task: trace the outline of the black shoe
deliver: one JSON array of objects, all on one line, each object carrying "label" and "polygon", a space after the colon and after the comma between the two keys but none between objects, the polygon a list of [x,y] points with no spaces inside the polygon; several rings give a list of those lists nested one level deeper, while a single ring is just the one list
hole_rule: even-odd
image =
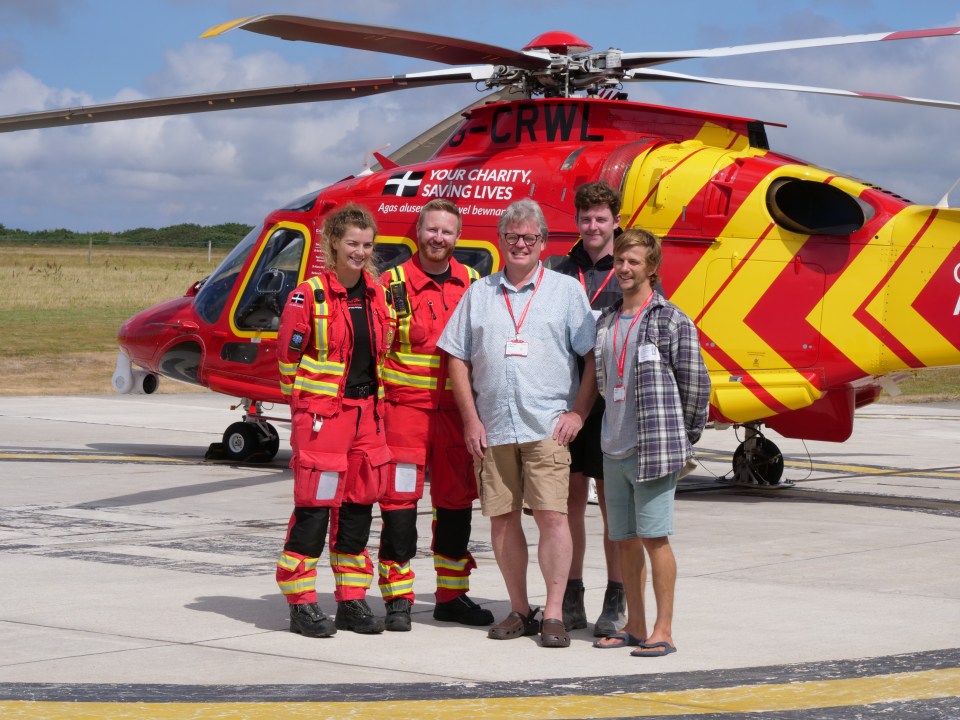
[{"label": "black shoe", "polygon": [[623,587],[612,587],[608,585],[604,597],[602,611],[595,625],[594,636],[599,637],[610,636],[621,631],[626,624],[625,605],[625,596]]},{"label": "black shoe", "polygon": [[387,631],[411,631],[411,611],[412,603],[407,598],[397,598],[385,603],[386,615],[384,624]]},{"label": "black shoe", "polygon": [[458,623],[471,626],[484,626],[491,625],[494,621],[494,617],[491,611],[484,609],[464,594],[450,601],[436,603],[433,614],[434,620]]},{"label": "black shoe", "polygon": [[323,614],[317,603],[289,605],[290,625],[290,632],[301,634],[307,637],[329,637],[338,632],[335,624],[331,619]]},{"label": "black shoe", "polygon": [[377,634],[383,632],[384,626],[382,619],[375,617],[365,600],[350,600],[338,602],[337,612],[335,618],[335,625],[337,629],[351,631],[363,634]]},{"label": "black shoe", "polygon": [[584,603],[584,596],[585,588],[581,585],[568,585],[565,590],[562,605],[562,618],[564,626],[568,630],[582,629],[587,627],[587,621]]}]

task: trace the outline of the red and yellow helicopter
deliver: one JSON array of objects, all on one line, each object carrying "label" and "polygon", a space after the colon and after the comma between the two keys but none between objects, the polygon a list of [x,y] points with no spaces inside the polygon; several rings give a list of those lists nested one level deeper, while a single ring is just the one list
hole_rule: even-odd
[{"label": "red and yellow helicopter", "polygon": [[433,196],[455,199],[464,214],[458,258],[485,273],[500,268],[496,221],[508,203],[529,196],[543,206],[551,230],[547,255],[564,255],[577,237],[572,198],[577,185],[599,179],[622,191],[622,227],[642,226],[664,238],[663,292],[695,319],[712,379],[711,418],[716,427],[741,426],[747,431],[732,460],[736,482],[777,485],[784,465],[779,449],[760,432],[764,424],[786,437],[842,442],[850,436],[855,409],[876,401],[883,386],[908,370],[960,364],[960,210],[917,205],[879,187],[770,151],[763,121],[630,102],[620,90],[630,81],[674,81],[847,96],[956,109],[960,103],[822,88],[683,75],[654,67],[678,60],[716,58],[784,50],[957,35],[960,27],[789,41],[683,52],[597,51],[569,32],[548,32],[519,51],[428,33],[286,15],[259,15],[212,27],[203,38],[241,29],[275,37],[397,54],[450,65],[450,69],[384,77],[119,103],[0,117],[0,132],[168,115],[353,98],[423,86],[466,82],[496,92],[386,157],[375,153],[380,166],[297,199],[267,216],[210,275],[182,296],[141,312],[123,324],[114,387],[119,392],[154,390],[159,374],[243,399],[244,417],[224,432],[224,451],[230,459],[273,458],[280,441],[262,406],[281,402],[274,351],[280,310],[290,289],[323,266],[317,235],[326,213],[348,201],[363,203],[377,215],[384,267],[405,260],[416,248],[414,224],[420,207]]}]

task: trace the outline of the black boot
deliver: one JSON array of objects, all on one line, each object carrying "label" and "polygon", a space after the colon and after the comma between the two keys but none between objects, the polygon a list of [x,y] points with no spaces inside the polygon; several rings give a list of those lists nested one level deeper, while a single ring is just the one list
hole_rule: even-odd
[{"label": "black boot", "polygon": [[317,603],[306,603],[289,605],[290,625],[290,632],[301,634],[307,637],[329,637],[338,632],[333,621],[322,613]]},{"label": "black boot", "polygon": [[465,594],[449,601],[436,603],[433,614],[434,620],[459,623],[470,626],[485,626],[493,624],[494,618],[492,612],[480,606]]},{"label": "black boot", "polygon": [[383,620],[374,616],[366,601],[360,600],[339,601],[335,620],[336,629],[352,631],[363,634],[377,634],[383,632],[384,628]]},{"label": "black boot", "polygon": [[602,611],[595,625],[594,632],[594,637],[603,637],[612,635],[622,630],[626,622],[625,608],[625,595],[622,583],[608,583],[604,597]]},{"label": "black boot", "polygon": [[389,601],[385,603],[386,615],[384,624],[387,631],[411,631],[411,611],[412,603],[408,599],[400,597]]},{"label": "black boot", "polygon": [[564,626],[568,630],[582,629],[587,627],[587,622],[584,604],[584,595],[585,589],[581,582],[573,584],[568,582],[564,595],[562,605],[562,617]]}]

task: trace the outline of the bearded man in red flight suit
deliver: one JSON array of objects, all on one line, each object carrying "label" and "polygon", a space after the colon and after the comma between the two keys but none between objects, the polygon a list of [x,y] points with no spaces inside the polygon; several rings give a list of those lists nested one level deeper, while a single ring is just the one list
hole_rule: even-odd
[{"label": "bearded man in red flight suit", "polygon": [[380,501],[383,524],[379,554],[379,584],[387,609],[385,623],[387,631],[410,631],[410,612],[414,599],[414,573],[409,563],[417,547],[417,502],[423,493],[425,474],[429,469],[431,502],[433,506],[433,550],[436,585],[434,619],[476,626],[492,625],[494,615],[468,598],[470,571],[477,566],[467,547],[470,537],[473,501],[478,497],[472,459],[463,442],[463,429],[447,372],[447,357],[435,345],[455,307],[478,274],[452,257],[462,226],[459,208],[447,199],[435,198],[423,206],[417,222],[418,253],[401,265],[383,274],[380,282],[389,287],[399,329],[382,371],[387,400],[385,417],[387,442],[397,464],[394,484]]}]

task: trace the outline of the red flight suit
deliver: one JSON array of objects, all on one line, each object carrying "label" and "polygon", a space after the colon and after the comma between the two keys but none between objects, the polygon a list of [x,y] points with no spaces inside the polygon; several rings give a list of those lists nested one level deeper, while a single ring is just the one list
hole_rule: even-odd
[{"label": "red flight suit", "polygon": [[[328,523],[332,525],[330,535],[331,567],[336,578],[336,600],[362,599],[373,578],[373,567],[365,547],[369,536],[369,522],[353,522],[338,533],[338,509],[344,503],[371,507],[393,481],[394,466],[379,416],[383,394],[380,370],[396,329],[396,318],[383,290],[367,273],[363,273],[365,308],[376,380],[368,387],[345,389],[353,351],[354,331],[347,291],[332,272],[325,271],[301,284],[289,295],[281,317],[277,343],[281,388],[291,405],[291,466],[294,476],[294,510],[291,516],[284,549],[277,564],[276,579],[289,604],[316,603],[316,567],[323,545]],[[329,508],[334,508],[332,523]]]},{"label": "red flight suit", "polygon": [[[435,345],[462,296],[480,274],[450,257],[450,277],[440,285],[423,271],[417,254],[413,258],[383,274],[380,283],[390,287],[394,307],[398,317],[398,333],[388,354],[382,376],[386,392],[385,422],[387,439],[396,464],[395,482],[379,501],[384,524],[378,558],[380,589],[385,601],[401,597],[413,601],[414,573],[409,562],[416,552],[416,505],[423,492],[425,474],[429,469],[431,502],[433,506],[433,555],[437,579],[436,602],[448,602],[468,592],[470,571],[477,565],[468,550],[473,501],[478,497],[472,459],[464,444],[462,424],[447,371],[447,357]],[[410,312],[403,312],[400,296],[403,292]]]}]

